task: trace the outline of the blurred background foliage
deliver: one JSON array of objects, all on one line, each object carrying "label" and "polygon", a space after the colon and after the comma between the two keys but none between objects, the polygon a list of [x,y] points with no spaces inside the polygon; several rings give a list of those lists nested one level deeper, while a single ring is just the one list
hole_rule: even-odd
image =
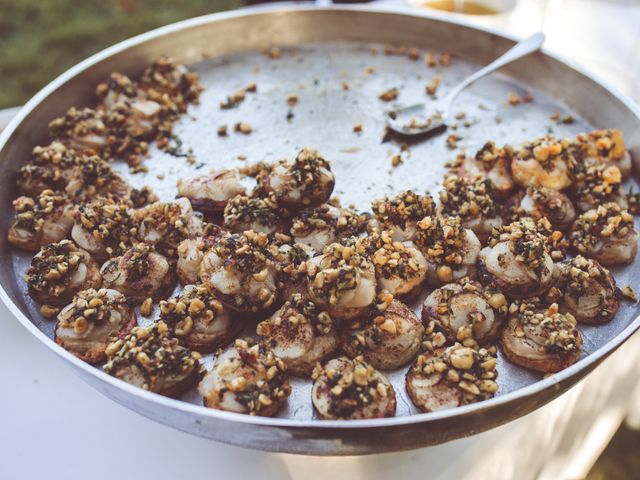
[{"label": "blurred background foliage", "polygon": [[121,40],[154,28],[186,18],[239,7],[242,0],[0,0],[0,108],[21,105],[43,86],[71,66],[90,55]]}]

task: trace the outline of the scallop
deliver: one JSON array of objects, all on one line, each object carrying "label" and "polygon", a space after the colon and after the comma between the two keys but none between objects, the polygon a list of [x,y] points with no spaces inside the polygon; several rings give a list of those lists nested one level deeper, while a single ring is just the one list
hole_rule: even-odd
[{"label": "scallop", "polygon": [[374,311],[365,319],[352,321],[344,331],[342,346],[343,351],[352,358],[362,355],[366,362],[376,368],[384,370],[392,370],[403,366],[411,362],[420,349],[424,328],[420,320],[408,306],[395,299],[382,311]]},{"label": "scallop", "polygon": [[396,407],[396,395],[392,385],[386,377],[370,365],[358,359],[350,359],[346,357],[340,357],[329,361],[321,367],[316,368],[313,373],[312,402],[318,417],[322,419],[344,419],[348,420],[391,417],[395,415]]},{"label": "scallop", "polygon": [[200,382],[198,389],[203,398],[204,405],[209,408],[247,414],[265,416],[273,416],[279,411],[292,391],[286,376],[286,367],[283,361],[277,358],[265,343],[256,343],[251,339],[239,340],[216,359],[211,369]]}]

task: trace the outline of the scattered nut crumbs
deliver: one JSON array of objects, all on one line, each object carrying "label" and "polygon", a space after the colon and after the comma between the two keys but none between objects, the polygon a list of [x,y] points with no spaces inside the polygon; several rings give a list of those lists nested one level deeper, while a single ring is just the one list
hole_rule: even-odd
[{"label": "scattered nut crumbs", "polygon": [[445,52],[441,54],[440,61],[440,65],[447,67],[450,65],[451,59],[451,55],[449,52]]},{"label": "scattered nut crumbs", "polygon": [[426,93],[431,96],[435,96],[435,95],[440,84],[442,80],[442,79],[439,75],[435,75],[432,79],[430,83],[426,86]]},{"label": "scattered nut crumbs", "polygon": [[375,73],[375,68],[373,67],[367,67],[365,70],[364,75],[367,76],[371,74]]},{"label": "scattered nut crumbs", "polygon": [[40,313],[46,318],[51,318],[55,316],[59,313],[60,309],[57,307],[52,306],[45,304],[43,304],[40,308]]},{"label": "scattered nut crumbs", "polygon": [[144,300],[144,301],[140,307],[140,312],[143,316],[147,317],[150,316],[153,310],[153,300],[150,296]]},{"label": "scattered nut crumbs", "polygon": [[398,89],[394,87],[381,93],[378,98],[383,101],[387,102],[395,100],[398,96],[399,95],[399,91]]},{"label": "scattered nut crumbs", "polygon": [[420,56],[420,51],[416,48],[410,48],[407,53],[408,58],[414,61],[415,61],[419,60]]},{"label": "scattered nut crumbs", "polygon": [[533,100],[533,96],[530,94],[528,93],[524,95],[522,99],[524,103],[531,103]]},{"label": "scattered nut crumbs", "polygon": [[226,100],[224,102],[220,102],[220,109],[224,110],[229,109],[235,108],[245,100],[245,90],[239,90],[227,96]]},{"label": "scattered nut crumbs", "polygon": [[243,161],[247,159],[246,155],[241,154],[237,156],[237,159],[241,161]]},{"label": "scattered nut crumbs", "polygon": [[424,60],[425,58],[425,64],[429,67],[433,67],[437,66],[437,60],[435,56],[432,52],[427,52],[425,55]]},{"label": "scattered nut crumbs", "polygon": [[363,130],[363,126],[362,124],[358,124],[353,127],[353,131],[356,133],[361,133]]},{"label": "scattered nut crumbs", "polygon": [[557,111],[552,115],[549,118],[557,123],[567,124],[571,124],[574,123],[575,119],[573,116],[568,114],[562,117],[561,112]]},{"label": "scattered nut crumbs", "polygon": [[456,149],[458,146],[457,142],[462,139],[461,138],[460,136],[454,133],[448,136],[446,141],[448,149]]},{"label": "scattered nut crumbs", "polygon": [[286,101],[289,106],[294,106],[298,104],[299,98],[297,95],[292,93],[292,94],[287,95]]},{"label": "scattered nut crumbs", "polygon": [[217,128],[217,132],[218,136],[224,137],[228,135],[227,128],[228,128],[226,124],[224,125],[222,125]]},{"label": "scattered nut crumbs", "polygon": [[249,134],[253,131],[251,125],[245,122],[239,122],[234,125],[234,130],[245,135]]},{"label": "scattered nut crumbs", "polygon": [[636,291],[629,285],[622,287],[621,291],[624,297],[632,301],[633,302],[638,302],[638,299]]},{"label": "scattered nut crumbs", "polygon": [[516,94],[512,92],[508,94],[507,99],[507,103],[512,106],[516,106],[520,104],[522,102],[521,101],[520,97]]},{"label": "scattered nut crumbs", "polygon": [[400,154],[395,154],[397,155],[393,155],[391,159],[392,166],[395,167],[399,166],[403,162]]},{"label": "scattered nut crumbs", "polygon": [[346,81],[342,81],[341,86],[342,89],[345,90],[345,91],[350,89],[350,86],[348,82]]},{"label": "scattered nut crumbs", "polygon": [[276,47],[269,47],[264,50],[263,53],[272,59],[277,59],[281,58],[282,53],[280,48]]},{"label": "scattered nut crumbs", "polygon": [[257,84],[255,83],[250,83],[245,89],[246,93],[247,92],[255,93],[257,90]]}]

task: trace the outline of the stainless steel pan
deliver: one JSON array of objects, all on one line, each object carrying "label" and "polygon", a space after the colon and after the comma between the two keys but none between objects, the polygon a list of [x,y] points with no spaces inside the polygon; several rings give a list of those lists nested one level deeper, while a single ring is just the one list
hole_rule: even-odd
[{"label": "stainless steel pan", "polygon": [[[413,147],[400,166],[392,169],[390,159],[400,146],[381,142],[383,104],[376,98],[382,90],[394,86],[402,87],[400,102],[424,97],[424,88],[436,71],[400,56],[372,55],[371,45],[393,44],[454,53],[452,67],[439,69],[445,89],[474,68],[473,63],[486,63],[510,47],[514,41],[497,34],[422,16],[361,9],[279,9],[226,13],[197,18],[155,30],[109,48],[74,67],[43,89],[24,107],[0,137],[0,205],[5,233],[9,224],[15,192],[14,173],[35,145],[47,141],[47,122],[73,106],[91,105],[95,85],[114,70],[134,76],[158,55],[167,54],[199,71],[206,88],[200,105],[193,108],[174,128],[186,146],[194,148],[195,165],[152,149],[149,161],[153,173],[128,177],[136,185],[151,183],[166,199],[175,195],[175,178],[197,174],[197,168],[244,164],[238,157],[247,156],[249,162],[290,156],[301,146],[317,147],[330,159],[338,177],[337,190],[344,202],[366,208],[370,199],[404,188],[432,189],[441,175],[444,162],[455,154],[446,148],[444,137]],[[611,325],[582,329],[586,349],[582,359],[570,368],[544,379],[499,359],[500,395],[490,401],[430,414],[417,414],[403,392],[403,371],[389,373],[399,395],[398,417],[386,419],[355,421],[321,421],[313,418],[308,384],[297,380],[288,406],[278,418],[258,418],[205,409],[194,391],[178,401],[163,397],[127,385],[76,359],[51,341],[53,324],[39,316],[36,305],[28,298],[22,276],[30,257],[10,249],[3,234],[0,238],[0,295],[11,311],[26,328],[73,367],[89,383],[114,400],[150,418],[193,434],[237,445],[274,451],[324,455],[352,455],[414,448],[440,443],[488,429],[523,415],[547,403],[587,375],[640,326],[639,307],[626,303]],[[551,128],[559,135],[568,135],[592,127],[621,127],[637,159],[640,146],[640,113],[637,107],[586,74],[551,55],[539,52],[510,66],[505,73],[479,83],[461,97],[459,109],[466,112],[470,127],[460,125],[461,145],[472,150],[491,138],[499,142],[517,142],[546,133]],[[259,89],[237,110],[221,113],[217,104],[228,94],[255,81]],[[232,135],[223,140],[215,135],[217,125],[249,121],[256,130],[250,136]],[[533,93],[534,103],[514,107],[504,105],[508,92]],[[577,120],[573,125],[556,125],[548,117],[556,110],[574,114]],[[615,273],[622,286],[640,277],[637,264]],[[257,52],[272,44],[283,48],[282,58],[274,61]],[[294,92],[301,98],[298,106],[288,107],[284,98]],[[357,136],[352,127],[360,122],[365,129]],[[342,80],[350,84],[348,92],[342,89]]]}]

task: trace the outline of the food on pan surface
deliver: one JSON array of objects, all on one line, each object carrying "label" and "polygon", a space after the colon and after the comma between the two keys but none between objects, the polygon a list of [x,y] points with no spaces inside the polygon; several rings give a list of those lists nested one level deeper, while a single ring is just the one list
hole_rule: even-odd
[{"label": "food on pan surface", "polygon": [[[56,319],[55,339],[63,348],[119,379],[155,393],[175,397],[197,390],[205,407],[252,415],[273,416],[284,410],[289,397],[304,382],[311,392],[308,402],[318,419],[359,419],[395,416],[397,392],[386,374],[405,371],[405,393],[420,413],[477,403],[500,394],[500,362],[506,361],[541,375],[566,369],[584,355],[581,327],[608,324],[617,313],[623,296],[609,267],[630,264],[636,258],[638,235],[629,206],[636,203],[621,185],[631,174],[632,162],[619,129],[598,130],[562,139],[545,132],[520,144],[502,145],[499,138],[486,138],[478,152],[464,152],[448,163],[439,188],[397,188],[393,195],[367,191],[369,210],[341,204],[335,184],[342,180],[321,146],[297,145],[288,158],[234,168],[218,163],[215,169],[187,177],[160,179],[178,196],[162,202],[151,187],[133,185],[113,167],[119,161],[127,162],[131,175],[153,168],[149,149],[158,149],[178,161],[195,161],[171,130],[203,92],[197,74],[163,56],[134,80],[117,72],[97,86],[95,107],[73,108],[49,124],[51,143],[34,147],[32,156],[18,169],[15,213],[6,238],[17,249],[35,254],[24,274],[28,292],[45,318]],[[217,114],[226,115],[258,97],[259,86],[253,84],[221,101]],[[255,130],[247,119],[216,127],[205,135],[239,136],[250,143]],[[284,99],[292,119],[302,99],[291,93]],[[393,86],[379,97],[393,102],[403,91]],[[399,168],[409,147],[403,147],[390,166]],[[452,134],[446,141],[454,149],[459,136]],[[356,124],[351,135],[363,133],[363,124]]]}]

